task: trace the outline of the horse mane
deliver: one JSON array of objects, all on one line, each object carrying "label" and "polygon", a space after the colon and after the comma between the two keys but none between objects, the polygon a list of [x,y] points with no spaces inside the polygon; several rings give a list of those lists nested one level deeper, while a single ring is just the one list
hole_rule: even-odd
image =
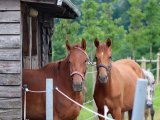
[{"label": "horse mane", "polygon": [[[70,53],[68,53],[66,57],[63,59],[53,62],[51,62],[44,66],[42,69],[52,69],[56,71],[58,70],[59,72],[62,65],[67,65],[68,58]],[[77,45],[72,45],[71,48],[72,51],[75,47],[77,47],[81,48],[81,44],[75,44]]]},{"label": "horse mane", "polygon": [[63,63],[65,63],[65,61],[68,61],[68,54],[64,59],[53,62],[51,62],[46,65],[41,69],[44,69],[51,68],[59,71],[62,64]]}]

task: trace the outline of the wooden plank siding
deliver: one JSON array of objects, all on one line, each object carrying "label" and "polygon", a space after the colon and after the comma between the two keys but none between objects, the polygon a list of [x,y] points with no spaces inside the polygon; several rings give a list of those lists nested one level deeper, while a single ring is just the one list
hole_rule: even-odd
[{"label": "wooden plank siding", "polygon": [[0,74],[0,86],[5,85],[21,85],[21,78],[20,74],[16,73],[18,74]]},{"label": "wooden plank siding", "polygon": [[19,97],[20,99],[21,95],[21,91],[20,93],[21,89],[21,87],[19,86],[0,86],[0,92],[1,90],[0,95],[0,97],[3,98],[12,98],[10,99],[14,98],[18,98]]},{"label": "wooden plank siding", "polygon": [[21,87],[22,79],[21,73],[22,74],[22,51],[21,30],[21,17],[20,4],[20,0],[0,0],[0,120],[21,120],[22,118],[22,91]]},{"label": "wooden plank siding", "polygon": [[21,108],[21,98],[0,98],[0,108],[6,108],[4,109],[8,108],[6,109],[12,108],[10,109],[17,108]]},{"label": "wooden plank siding", "polygon": [[21,60],[21,50],[19,49],[0,49],[0,60]]},{"label": "wooden plank siding", "polygon": [[0,22],[8,23],[13,22],[11,23],[15,22],[14,23],[20,22],[20,11],[1,11],[0,14]]},{"label": "wooden plank siding", "polygon": [[18,35],[0,35],[0,49],[3,49],[1,48],[5,49],[10,48],[15,49],[16,48],[20,48],[21,46],[20,36]]},{"label": "wooden plank siding", "polygon": [[21,71],[21,65],[20,61],[0,61],[0,73],[5,73],[3,74],[10,73],[20,73]]},{"label": "wooden plank siding", "polygon": [[22,120],[20,115],[21,113],[21,109],[20,109],[14,108],[16,109],[0,109],[0,120]]},{"label": "wooden plank siding", "polygon": [[5,35],[9,35],[7,34],[11,35],[9,34],[14,35],[18,34],[19,36],[20,32],[20,23],[11,23],[13,24],[7,23],[2,23],[4,24],[0,24],[0,29],[1,27],[0,32],[0,34]]},{"label": "wooden plank siding", "polygon": [[20,11],[20,0],[0,0],[0,11]]}]

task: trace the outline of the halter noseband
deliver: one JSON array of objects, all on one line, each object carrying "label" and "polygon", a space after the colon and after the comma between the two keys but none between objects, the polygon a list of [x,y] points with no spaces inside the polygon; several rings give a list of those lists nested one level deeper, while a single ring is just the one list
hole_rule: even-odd
[{"label": "halter noseband", "polygon": [[70,76],[72,76],[76,74],[77,74],[84,80],[85,79],[84,75],[83,75],[79,72],[77,71],[75,71],[71,73]]},{"label": "halter noseband", "polygon": [[106,69],[107,73],[107,76],[109,74],[112,67],[112,66],[111,62],[109,66],[107,66],[103,64],[101,64],[97,65],[96,69],[97,67],[97,72],[99,68],[102,67]]}]

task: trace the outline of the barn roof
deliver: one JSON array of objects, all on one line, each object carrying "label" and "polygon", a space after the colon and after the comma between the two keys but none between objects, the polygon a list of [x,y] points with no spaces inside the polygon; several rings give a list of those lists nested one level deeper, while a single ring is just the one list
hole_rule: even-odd
[{"label": "barn roof", "polygon": [[69,0],[22,0],[20,1],[28,3],[28,5],[37,9],[40,11],[50,14],[53,17],[60,18],[64,18],[73,19],[80,16],[81,14],[77,7]]}]

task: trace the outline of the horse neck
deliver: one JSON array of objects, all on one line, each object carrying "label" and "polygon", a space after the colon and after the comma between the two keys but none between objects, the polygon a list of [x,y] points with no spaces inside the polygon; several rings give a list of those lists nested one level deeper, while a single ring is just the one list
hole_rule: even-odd
[{"label": "horse neck", "polygon": [[72,90],[72,79],[70,75],[70,69],[68,59],[68,58],[67,56],[64,60],[59,63],[58,67],[59,75],[58,76],[60,81],[63,81],[60,83],[64,83],[63,84],[67,90],[70,90],[68,91]]}]

